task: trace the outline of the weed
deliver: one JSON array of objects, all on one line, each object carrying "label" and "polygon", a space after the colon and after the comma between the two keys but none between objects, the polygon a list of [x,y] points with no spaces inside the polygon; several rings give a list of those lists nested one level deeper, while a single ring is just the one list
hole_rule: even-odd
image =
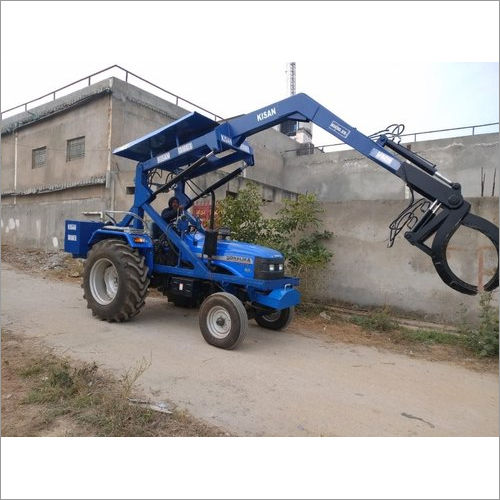
[{"label": "weed", "polygon": [[19,375],[20,375],[25,378],[29,378],[39,374],[42,372],[44,367],[41,363],[32,361],[32,364],[29,365],[19,370]]},{"label": "weed", "polygon": [[152,357],[148,360],[144,357],[139,361],[138,361],[134,367],[130,369],[122,376],[120,380],[123,392],[123,397],[128,398],[129,397],[140,376],[151,366],[152,362]]},{"label": "weed", "polygon": [[57,387],[63,389],[69,389],[73,387],[74,383],[73,379],[69,372],[69,367],[65,362],[62,366],[53,368],[49,372],[49,384],[53,387]]},{"label": "weed", "polygon": [[389,309],[385,308],[373,312],[365,316],[360,316],[356,315],[351,317],[351,322],[365,329],[383,332],[392,331],[398,329],[399,323],[392,318]]},{"label": "weed", "polygon": [[421,329],[413,330],[405,328],[401,328],[400,330],[403,336],[407,340],[428,344],[460,345],[464,345],[464,341],[462,337],[458,335],[436,330],[429,330]]},{"label": "weed", "polygon": [[27,378],[33,377],[33,376],[37,375],[42,372],[42,367],[38,366],[28,366],[19,371],[19,373],[22,377]]},{"label": "weed", "polygon": [[499,350],[499,331],[498,308],[492,305],[492,296],[491,292],[483,292],[480,296],[480,302],[479,323],[476,328],[465,322],[462,324],[461,331],[467,340],[467,345],[476,353],[481,357],[498,356]]}]

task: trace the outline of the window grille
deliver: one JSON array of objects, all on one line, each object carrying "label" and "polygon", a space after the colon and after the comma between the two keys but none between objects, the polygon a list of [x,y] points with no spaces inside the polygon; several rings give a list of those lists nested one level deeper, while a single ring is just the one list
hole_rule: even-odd
[{"label": "window grille", "polygon": [[45,147],[40,147],[42,148],[33,149],[32,152],[32,168],[38,168],[46,166],[47,162],[47,148]]},{"label": "window grille", "polygon": [[291,120],[284,120],[280,125],[280,132],[288,136],[295,136],[297,131],[298,126],[298,122]]},{"label": "window grille", "polygon": [[77,138],[71,139],[67,141],[67,156],[66,161],[70,161],[76,159],[81,158],[85,156],[85,137],[81,137]]}]

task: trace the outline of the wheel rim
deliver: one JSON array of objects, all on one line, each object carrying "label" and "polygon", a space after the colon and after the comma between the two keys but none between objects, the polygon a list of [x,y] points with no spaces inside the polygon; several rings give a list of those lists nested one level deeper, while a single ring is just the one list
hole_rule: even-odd
[{"label": "wheel rim", "polygon": [[270,322],[274,322],[280,319],[280,317],[282,312],[283,311],[279,310],[272,313],[266,315],[262,315],[262,317],[265,321]]},{"label": "wheel rim", "polygon": [[207,315],[207,326],[209,331],[211,335],[218,339],[224,339],[230,333],[231,329],[231,319],[228,311],[224,308],[220,306],[213,306],[209,311]]},{"label": "wheel rim", "polygon": [[92,295],[97,302],[102,305],[109,305],[115,298],[118,291],[118,274],[115,266],[109,259],[103,258],[95,262],[91,269],[89,282]]}]

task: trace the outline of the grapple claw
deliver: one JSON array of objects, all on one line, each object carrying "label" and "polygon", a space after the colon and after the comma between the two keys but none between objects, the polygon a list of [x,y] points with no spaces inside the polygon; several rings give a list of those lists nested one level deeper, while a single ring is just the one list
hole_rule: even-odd
[{"label": "grapple claw", "polygon": [[489,281],[483,285],[483,291],[491,291],[495,289],[499,286],[498,256],[499,230],[494,224],[480,217],[467,212],[464,218],[455,221],[452,213],[439,228],[436,233],[432,246],[432,261],[437,272],[443,281],[452,288],[462,293],[470,295],[475,295],[480,291],[477,286],[466,282],[459,278],[451,269],[448,263],[446,253],[449,241],[458,228],[462,225],[478,231],[484,235],[492,242],[496,249],[497,255],[497,260],[496,271]]}]

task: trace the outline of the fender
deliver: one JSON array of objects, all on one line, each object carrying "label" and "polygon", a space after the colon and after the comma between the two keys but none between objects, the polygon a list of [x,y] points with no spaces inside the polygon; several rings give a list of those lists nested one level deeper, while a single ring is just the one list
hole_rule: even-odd
[{"label": "fender", "polygon": [[116,238],[122,239],[132,248],[137,248],[145,258],[148,269],[148,275],[152,275],[154,258],[153,243],[149,235],[142,233],[134,233],[109,229],[97,229],[92,235],[88,243],[88,247],[89,249],[95,244],[105,239],[111,239],[109,238],[118,239]]}]

